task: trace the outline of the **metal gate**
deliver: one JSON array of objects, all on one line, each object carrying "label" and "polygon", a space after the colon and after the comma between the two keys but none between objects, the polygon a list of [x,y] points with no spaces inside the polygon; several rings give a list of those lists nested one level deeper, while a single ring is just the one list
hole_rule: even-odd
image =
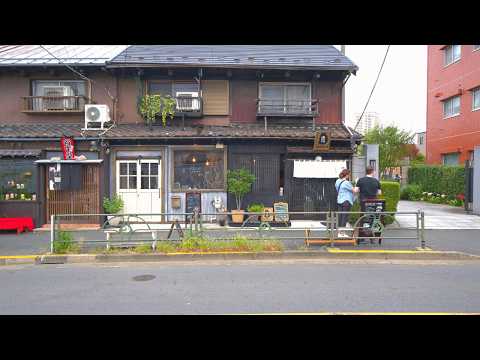
[{"label": "metal gate", "polygon": [[[336,210],[336,191],[334,186],[336,179],[325,178],[297,178],[293,177],[293,160],[285,160],[285,191],[289,205],[289,211],[296,212],[316,212]],[[325,215],[309,215],[305,214],[298,215],[292,214],[291,219],[313,219],[324,220]]]},{"label": "metal gate", "polygon": [[470,211],[472,210],[473,200],[473,193],[474,185],[473,187],[474,171],[473,162],[470,160],[466,160],[465,165],[465,198],[464,203],[465,209],[466,211]]}]

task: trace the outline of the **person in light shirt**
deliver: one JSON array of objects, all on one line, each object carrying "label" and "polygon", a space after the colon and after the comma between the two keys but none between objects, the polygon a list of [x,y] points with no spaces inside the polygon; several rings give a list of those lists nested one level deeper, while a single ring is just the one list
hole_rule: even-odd
[{"label": "person in light shirt", "polygon": [[[347,169],[343,169],[340,173],[335,185],[337,192],[337,199],[338,211],[342,212],[344,213],[339,214],[339,228],[345,228],[349,214],[348,213],[351,209],[353,205],[354,199],[354,190],[352,185],[349,180],[350,175],[350,171]],[[338,236],[341,237],[349,237],[344,231],[339,231]]]}]

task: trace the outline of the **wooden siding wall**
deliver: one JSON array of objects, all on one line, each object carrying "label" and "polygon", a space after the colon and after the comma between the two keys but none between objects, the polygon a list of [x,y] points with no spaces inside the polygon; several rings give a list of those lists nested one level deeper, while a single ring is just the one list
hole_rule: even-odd
[{"label": "wooden siding wall", "polygon": [[[307,212],[336,210],[336,191],[334,186],[336,179],[304,178],[297,178],[293,177],[293,160],[285,160],[285,195],[289,204],[289,211]],[[293,215],[292,219],[325,219],[325,216],[313,215]]]},{"label": "wooden siding wall", "polygon": [[[77,165],[83,166],[82,179],[82,187],[78,190],[59,190],[51,191],[48,187],[48,178],[46,183],[46,217],[49,224],[51,214],[67,214],[100,213],[99,182],[100,184],[99,165]],[[101,221],[99,216],[84,216],[82,217],[61,217],[61,223],[82,223],[97,224]],[[48,177],[48,171],[45,175]]]},{"label": "wooden siding wall", "polygon": [[258,90],[257,81],[245,81],[235,80],[231,82],[232,89],[231,93],[232,99],[232,114],[231,121],[241,123],[256,122],[256,102]]},{"label": "wooden siding wall", "polygon": [[203,111],[205,115],[229,115],[229,84],[228,80],[203,80],[202,83]]},{"label": "wooden siding wall", "polygon": [[[230,152],[228,169],[239,169],[243,168],[248,170],[254,174],[256,178],[252,187],[252,191],[246,195],[242,201],[242,208],[246,209],[250,203],[255,202],[263,203],[266,207],[272,207],[274,202],[285,200],[284,196],[279,196],[281,161],[281,154],[285,152],[285,146],[244,144],[245,145],[234,145],[229,147]],[[230,209],[235,209],[236,205],[235,198],[229,193],[228,203]]]},{"label": "wooden siding wall", "polygon": [[317,81],[313,82],[312,97],[319,100],[318,107],[319,111],[315,121],[318,124],[327,123],[325,124],[341,123],[342,101],[342,97],[341,82],[337,81]]}]

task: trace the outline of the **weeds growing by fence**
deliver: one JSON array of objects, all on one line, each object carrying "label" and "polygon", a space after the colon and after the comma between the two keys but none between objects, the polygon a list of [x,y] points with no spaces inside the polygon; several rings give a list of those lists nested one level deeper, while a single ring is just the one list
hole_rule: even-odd
[{"label": "weeds growing by fence", "polygon": [[79,244],[75,243],[73,235],[71,232],[63,231],[57,231],[55,239],[53,243],[53,252],[58,254],[73,253],[79,252],[80,248]]}]

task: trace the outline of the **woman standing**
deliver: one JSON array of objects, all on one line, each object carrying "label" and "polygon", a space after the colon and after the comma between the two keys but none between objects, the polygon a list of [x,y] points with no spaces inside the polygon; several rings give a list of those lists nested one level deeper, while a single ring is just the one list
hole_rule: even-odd
[{"label": "woman standing", "polygon": [[[337,192],[337,197],[338,211],[345,212],[340,214],[339,215],[339,228],[345,228],[349,214],[347,213],[352,208],[354,200],[353,187],[349,180],[350,175],[350,171],[347,169],[343,169],[340,173],[335,185]],[[349,237],[345,232],[339,231],[338,236],[341,237]]]}]

